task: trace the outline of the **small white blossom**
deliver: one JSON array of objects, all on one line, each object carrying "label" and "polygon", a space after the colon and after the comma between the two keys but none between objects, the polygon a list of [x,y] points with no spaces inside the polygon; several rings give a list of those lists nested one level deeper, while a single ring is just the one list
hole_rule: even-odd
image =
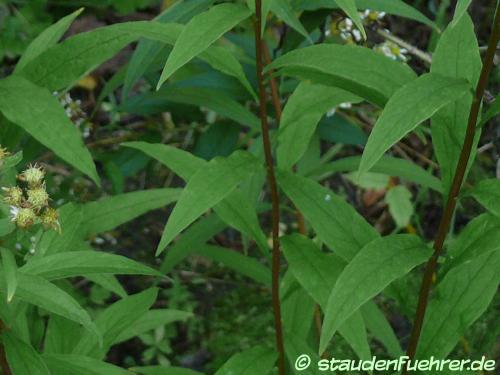
[{"label": "small white blossom", "polygon": [[10,211],[11,221],[14,222],[16,220],[20,210],[20,208],[16,206],[10,206]]}]

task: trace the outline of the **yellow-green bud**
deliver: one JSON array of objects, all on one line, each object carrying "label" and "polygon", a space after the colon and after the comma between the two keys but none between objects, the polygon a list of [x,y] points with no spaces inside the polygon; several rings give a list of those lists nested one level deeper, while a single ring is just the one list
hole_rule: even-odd
[{"label": "yellow-green bud", "polygon": [[45,174],[44,170],[40,167],[35,164],[36,165],[30,165],[29,168],[24,171],[19,177],[22,181],[24,181],[31,187],[33,187],[41,185],[43,181]]},{"label": "yellow-green bud", "polygon": [[58,211],[50,207],[47,207],[44,211],[40,218],[41,222],[45,229],[53,229],[59,232],[61,231],[60,226],[59,219],[58,221],[59,217]]},{"label": "yellow-green bud", "polygon": [[4,199],[3,199],[5,203],[11,205],[16,206],[20,206],[23,200],[23,194],[22,189],[16,186],[17,187],[3,188],[4,193],[5,191]]},{"label": "yellow-green bud", "polygon": [[20,208],[17,213],[13,220],[19,228],[26,229],[32,226],[35,222],[37,216],[36,215],[34,211],[30,208]]},{"label": "yellow-green bud", "polygon": [[41,185],[42,186],[36,187],[27,191],[27,195],[28,197],[27,202],[31,205],[33,209],[37,210],[37,211],[48,205],[49,196],[48,195],[45,189],[45,186]]}]

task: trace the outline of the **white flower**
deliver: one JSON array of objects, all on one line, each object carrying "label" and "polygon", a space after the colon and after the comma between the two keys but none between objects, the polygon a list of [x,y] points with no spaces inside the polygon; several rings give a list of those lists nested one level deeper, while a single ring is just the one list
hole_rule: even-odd
[{"label": "white flower", "polygon": [[16,220],[20,210],[20,208],[16,206],[10,206],[10,211],[11,221],[14,222]]},{"label": "white flower", "polygon": [[394,43],[387,41],[373,48],[375,50],[382,53],[393,60],[399,60],[405,62],[408,60],[407,56],[408,50],[400,47]]}]

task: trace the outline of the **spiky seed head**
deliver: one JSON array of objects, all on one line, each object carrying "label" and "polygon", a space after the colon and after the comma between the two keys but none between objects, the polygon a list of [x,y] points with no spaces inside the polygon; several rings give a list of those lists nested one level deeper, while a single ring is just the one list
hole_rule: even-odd
[{"label": "spiky seed head", "polygon": [[5,203],[14,206],[19,206],[22,204],[23,198],[24,198],[22,189],[16,186],[15,187],[3,188],[2,189],[5,193],[5,194],[3,199]]},{"label": "spiky seed head", "polygon": [[47,206],[48,206],[49,196],[46,191],[44,185],[40,185],[40,186],[27,190],[27,194],[28,198],[27,201],[31,206],[31,207],[37,211],[38,211]]},{"label": "spiky seed head", "polygon": [[19,209],[16,216],[15,215],[14,221],[18,227],[22,229],[26,229],[30,227],[34,224],[37,217],[35,212],[30,208],[19,208]]},{"label": "spiky seed head", "polygon": [[58,211],[50,207],[47,207],[42,214],[40,218],[42,224],[46,230],[51,229],[52,229],[60,233],[61,231],[59,220],[59,216]]},{"label": "spiky seed head", "polygon": [[40,185],[44,182],[43,181],[45,174],[44,170],[42,168],[35,164],[36,165],[30,165],[19,177],[20,180],[25,181],[28,185],[30,187],[35,187]]}]

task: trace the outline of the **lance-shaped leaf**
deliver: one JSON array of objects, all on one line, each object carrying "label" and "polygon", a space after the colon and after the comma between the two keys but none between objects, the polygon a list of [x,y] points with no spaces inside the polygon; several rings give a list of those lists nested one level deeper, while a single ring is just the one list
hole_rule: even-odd
[{"label": "lance-shaped leaf", "polygon": [[7,286],[7,302],[10,303],[15,293],[17,286],[18,281],[17,280],[17,274],[18,270],[17,265],[14,254],[11,250],[4,248],[0,248],[0,250],[3,267],[5,282]]},{"label": "lance-shaped leaf", "polygon": [[[291,270],[296,279],[321,307],[324,312],[326,310],[329,294],[347,263],[342,259],[332,254],[328,254],[322,253],[316,245],[310,239],[298,234],[282,237],[282,247]],[[339,329],[340,333],[361,359],[370,359],[370,350],[365,326],[360,313],[354,313],[350,318],[345,321]]]},{"label": "lance-shaped leaf", "polygon": [[[266,238],[260,227],[255,209],[252,206],[248,198],[240,191],[237,188],[218,204],[214,208],[218,216],[227,224],[254,239],[259,247],[265,253],[269,252]],[[137,149],[157,160],[169,168],[187,182],[199,169],[207,165],[206,161],[191,154],[185,151],[171,146],[160,144],[152,144],[144,142],[129,142],[122,145]]]},{"label": "lance-shaped leaf", "polygon": [[193,313],[170,309],[154,309],[146,312],[146,313],[120,333],[118,337],[113,341],[113,345],[130,339],[146,333],[155,329],[174,322],[183,321],[193,317]]},{"label": "lance-shaped leaf", "polygon": [[159,366],[154,366],[134,367],[129,369],[135,373],[145,375],[202,375],[202,373],[187,368],[181,367],[177,367],[167,366],[157,365]]},{"label": "lance-shaped leaf", "polygon": [[346,90],[379,106],[383,107],[396,90],[416,78],[416,74],[406,65],[392,60],[376,52],[366,48],[355,46],[349,46],[330,44],[321,44],[292,51],[280,57],[265,69],[279,69],[279,73],[295,76],[304,80],[310,80],[315,83],[334,86]]},{"label": "lance-shaped leaf", "polygon": [[121,334],[124,330],[143,316],[150,308],[156,299],[158,290],[155,288],[151,288],[142,292],[122,299],[108,307],[96,318],[95,323],[102,335],[103,339],[102,346],[97,342],[93,336],[87,333],[83,335],[73,351],[73,354],[82,355],[87,355],[95,358],[102,359],[109,348]]},{"label": "lance-shaped leaf", "polygon": [[56,155],[88,176],[99,185],[99,179],[91,155],[84,145],[80,132],[67,116],[58,100],[47,90],[37,86],[22,77],[15,75],[0,81],[0,112],[11,122],[22,128],[38,141],[53,151]]},{"label": "lance-shaped leaf", "polygon": [[472,0],[458,0],[456,6],[453,19],[452,25],[459,22],[463,16],[467,13],[467,10],[472,2]]},{"label": "lance-shaped leaf", "polygon": [[10,370],[15,374],[22,374],[53,375],[42,359],[38,352],[29,344],[23,341],[16,336],[10,330],[6,330],[1,337],[7,360]]},{"label": "lance-shaped leaf", "polygon": [[219,262],[228,267],[267,286],[271,286],[271,273],[268,267],[265,266],[253,258],[244,255],[232,250],[217,246],[205,245],[198,245],[198,248],[193,252],[195,253],[208,258],[214,261]]},{"label": "lance-shaped leaf", "polygon": [[177,200],[181,194],[181,189],[177,188],[164,188],[162,189],[153,189],[121,194],[104,198],[96,201],[87,203],[81,208],[83,216],[81,226],[85,233],[85,235],[89,235],[111,230],[124,223],[144,214],[149,211],[163,207]]},{"label": "lance-shaped leaf", "polygon": [[[160,53],[163,47],[162,43],[158,41],[144,39],[139,41],[135,50],[129,62],[123,84],[122,98],[126,100],[135,83],[146,73],[153,63],[155,59]],[[203,11],[214,1],[212,0],[202,0],[198,1],[183,1],[174,3],[153,20],[160,23],[174,23],[172,22],[184,23],[188,21],[194,16]]]},{"label": "lance-shaped leaf", "polygon": [[291,5],[289,0],[272,0],[270,6],[271,11],[275,14],[296,31],[302,35],[306,38],[312,43],[308,32],[302,24]]},{"label": "lance-shaped leaf", "polygon": [[461,231],[459,235],[448,247],[448,254],[450,260],[443,265],[444,270],[448,270],[468,261],[472,260],[484,254],[494,251],[500,251],[500,218],[487,213],[480,215],[469,222],[465,228]]},{"label": "lance-shaped leaf", "polygon": [[500,217],[500,179],[486,179],[479,182],[474,188],[470,194],[484,207],[495,216]]},{"label": "lance-shaped leaf", "polygon": [[345,268],[339,277],[329,297],[322,330],[320,344],[320,353],[324,352],[330,340],[341,325],[348,318],[366,302],[381,292],[393,281],[405,275],[412,269],[429,258],[432,252],[417,236],[409,235],[394,235],[377,239],[367,244]]},{"label": "lance-shaped leaf", "polygon": [[277,156],[279,168],[289,169],[302,157],[306,150],[320,120],[327,111],[344,102],[359,102],[361,99],[347,91],[338,88],[302,82],[295,90],[288,100],[283,112],[280,123],[278,138]]},{"label": "lance-shaped leaf", "polygon": [[378,237],[376,230],[370,225],[342,198],[337,196],[333,192],[314,181],[279,169],[277,175],[280,186],[295,205],[310,223],[320,239],[337,254],[346,260],[351,260],[358,252],[365,245]]},{"label": "lance-shaped leaf", "polygon": [[62,18],[39,34],[29,45],[16,65],[15,72],[22,70],[28,63],[49,48],[55,45],[64,34],[72,23],[82,12],[84,8],[80,8],[74,12]]},{"label": "lance-shaped leaf", "polygon": [[425,319],[421,338],[417,353],[417,358],[428,358],[432,356],[439,358],[445,358],[453,349],[459,340],[465,333],[466,329],[483,314],[495,295],[500,279],[498,271],[500,267],[500,251],[493,251],[461,265],[451,270],[439,284],[433,298],[430,302]]},{"label": "lance-shaped leaf", "polygon": [[[142,37],[169,45],[173,45],[183,30],[183,25],[173,23],[163,24],[153,21],[138,21],[115,24],[75,35],[48,49],[29,62],[18,74],[41,86],[45,87],[52,91],[64,89],[72,85],[81,78],[112,57],[128,44]],[[214,49],[210,47],[198,56],[205,61],[215,69],[233,76],[242,82],[245,87],[249,87],[248,81],[242,72],[241,66],[232,53],[226,50]]]},{"label": "lance-shaped leaf", "polygon": [[233,374],[246,375],[262,374],[263,375],[268,374],[274,366],[277,356],[275,350],[261,346],[257,346],[236,354],[231,357],[216,373],[216,375],[229,375]]},{"label": "lance-shaped leaf", "polygon": [[[467,79],[474,87],[477,83],[482,65],[477,41],[472,20],[468,15],[464,15],[456,24],[448,26],[440,38],[433,56],[431,72],[458,79]],[[432,142],[436,157],[439,163],[444,192],[448,194],[464,141],[472,100],[472,91],[445,106],[432,117],[431,122]],[[470,168],[475,156],[476,147],[473,147],[469,164]],[[475,144],[479,140],[479,136],[475,137]]]},{"label": "lance-shaped leaf", "polygon": [[261,166],[259,160],[247,152],[237,151],[227,158],[216,158],[207,163],[205,167],[199,170],[190,178],[179,199],[166,225],[159,245],[157,251],[157,255],[184,229],[188,226],[207,210],[217,204],[231,193],[239,184],[259,170]]},{"label": "lance-shaped leaf", "polygon": [[245,19],[249,17],[251,13],[248,8],[236,4],[227,3],[214,6],[209,10],[198,15],[192,18],[185,27],[177,40],[171,53],[166,63],[157,86],[158,88],[176,71],[210,46],[224,34]]},{"label": "lance-shaped leaf", "polygon": [[470,85],[466,80],[449,78],[438,74],[425,74],[396,91],[387,104],[372,130],[363,154],[359,169],[360,173],[367,172],[383,155],[386,151],[419,125],[445,106],[465,95],[470,89]]},{"label": "lance-shaped leaf", "polygon": [[162,276],[159,272],[149,267],[125,257],[97,251],[70,251],[32,259],[19,270],[27,274],[40,276],[50,280],[79,276],[90,274],[102,274],[141,275]]},{"label": "lance-shaped leaf", "polygon": [[[399,177],[432,189],[438,192],[442,192],[442,185],[440,180],[424,169],[417,164],[407,160],[384,155],[370,170],[374,173],[385,174],[390,176]],[[328,177],[332,174],[338,172],[353,172],[358,170],[361,159],[361,156],[350,156],[322,165],[308,173],[308,175],[317,179],[323,179]]]},{"label": "lance-shaped leaf", "polygon": [[68,374],[77,375],[100,375],[104,374],[109,375],[131,375],[130,371],[126,370],[115,365],[98,360],[94,358],[84,356],[69,354],[44,354],[42,357],[44,361],[50,370],[50,375],[64,375]]},{"label": "lance-shaped leaf", "polygon": [[[50,312],[64,317],[70,320],[83,325],[89,332],[89,336],[91,336],[97,341],[101,339],[100,333],[95,326],[87,312],[80,306],[76,300],[64,291],[48,281],[41,277],[25,274],[18,271],[18,284],[14,300],[19,299],[27,303],[38,306]],[[0,286],[5,289],[3,278],[0,278]]]}]

